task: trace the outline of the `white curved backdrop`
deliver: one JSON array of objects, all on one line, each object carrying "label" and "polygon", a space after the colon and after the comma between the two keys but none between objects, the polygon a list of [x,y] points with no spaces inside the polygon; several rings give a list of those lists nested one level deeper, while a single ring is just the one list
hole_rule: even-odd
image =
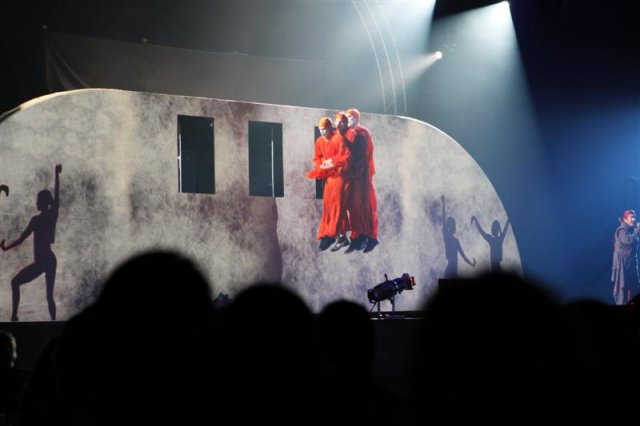
[{"label": "white curved backdrop", "polygon": [[[415,277],[417,286],[396,298],[396,310],[418,310],[435,289],[446,268],[441,196],[446,198],[446,216],[456,220],[456,237],[468,258],[478,261],[474,268],[459,258],[459,275],[470,275],[490,268],[490,247],[470,219],[474,215],[487,233],[496,219],[503,228],[508,217],[490,181],[469,154],[448,135],[423,122],[396,116],[362,114],[362,124],[370,129],[374,137],[380,244],[371,253],[318,252],[315,237],[323,203],[315,197],[315,183],[305,177],[313,155],[314,127],[321,116],[333,116],[337,111],[113,90],[91,89],[56,94],[33,100],[0,121],[0,183],[10,186],[10,196],[0,195],[0,239],[15,240],[36,212],[36,194],[43,189],[54,190],[54,165],[62,164],[59,218],[53,250],[59,260],[54,290],[59,320],[68,318],[96,299],[102,281],[115,266],[137,252],[153,248],[173,248],[193,258],[209,278],[215,296],[221,292],[232,296],[255,281],[280,281],[297,292],[315,312],[336,299],[349,299],[370,307],[365,291],[384,281],[384,273],[392,280],[406,272]],[[177,144],[177,115],[201,116],[214,118],[216,193],[211,195],[178,193]],[[284,198],[249,196],[248,121],[283,123]],[[9,321],[11,314],[11,278],[34,259],[32,236],[19,247],[0,253],[0,321]],[[44,275],[21,287],[20,321],[48,320]],[[516,239],[510,227],[503,243],[502,268],[522,273]],[[382,310],[390,310],[389,302],[383,302]]]}]

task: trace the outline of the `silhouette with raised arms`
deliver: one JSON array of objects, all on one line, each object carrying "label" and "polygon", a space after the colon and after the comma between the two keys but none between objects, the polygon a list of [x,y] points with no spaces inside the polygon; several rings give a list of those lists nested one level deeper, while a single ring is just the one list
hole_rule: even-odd
[{"label": "silhouette with raised arms", "polygon": [[456,223],[454,217],[446,217],[445,196],[441,194],[442,208],[443,232],[445,247],[445,255],[448,262],[444,272],[444,278],[456,278],[458,275],[458,253],[462,257],[465,262],[475,268],[476,262],[475,257],[473,261],[469,260],[455,235],[456,231]]},{"label": "silhouette with raised arms", "polygon": [[44,273],[46,285],[46,295],[49,313],[52,320],[56,320],[56,307],[54,299],[54,290],[57,260],[50,246],[55,242],[55,231],[58,218],[60,185],[59,176],[62,170],[62,165],[55,165],[55,184],[54,195],[48,190],[42,190],[37,195],[36,207],[41,212],[33,217],[18,239],[9,244],[5,244],[5,240],[0,241],[0,248],[4,251],[10,250],[18,246],[33,233],[34,237],[34,262],[21,270],[11,281],[12,297],[12,321],[18,321],[18,309],[20,298],[20,285],[30,282]]},{"label": "silhouette with raised arms", "polygon": [[478,231],[489,245],[490,251],[491,272],[498,272],[502,269],[500,265],[503,258],[503,243],[510,224],[509,219],[508,218],[502,230],[498,220],[494,220],[491,227],[491,234],[489,234],[483,230],[476,216],[471,216],[471,223],[476,225]]}]

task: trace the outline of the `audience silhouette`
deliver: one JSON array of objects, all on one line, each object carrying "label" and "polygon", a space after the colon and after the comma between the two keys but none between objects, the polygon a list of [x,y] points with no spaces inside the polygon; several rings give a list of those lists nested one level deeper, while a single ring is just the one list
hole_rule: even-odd
[{"label": "audience silhouette", "polygon": [[565,333],[560,308],[545,292],[515,276],[500,274],[488,274],[475,279],[453,280],[442,287],[424,310],[424,321],[416,341],[414,366],[412,375],[414,407],[426,406],[416,411],[416,418],[428,424],[449,425],[495,424],[564,424],[570,407],[565,388],[568,381],[564,379],[571,346],[564,342]]},{"label": "audience silhouette", "polygon": [[[2,424],[32,426],[184,424],[207,422],[229,423],[260,422],[284,424],[368,424],[507,425],[579,425],[591,420],[616,425],[631,416],[638,392],[633,385],[638,378],[637,356],[640,352],[640,312],[635,304],[623,309],[586,301],[561,306],[540,286],[508,273],[492,272],[475,278],[447,280],[424,308],[413,340],[412,364],[406,373],[409,391],[400,395],[378,381],[373,369],[376,358],[375,323],[362,305],[344,300],[330,303],[315,318],[300,297],[280,283],[256,283],[223,303],[213,301],[211,288],[193,262],[175,252],[143,252],[121,264],[106,280],[99,300],[65,323],[64,333],[49,344],[31,374],[22,398],[21,380],[7,386],[7,359],[13,359],[12,350],[2,350]],[[0,331],[0,348],[16,348]]]},{"label": "audience silhouette", "polygon": [[386,425],[396,423],[403,424],[398,398],[376,381],[374,374],[374,364],[376,352],[375,330],[370,315],[364,307],[353,302],[342,300],[331,303],[323,309],[318,318],[318,337],[321,360],[322,374],[321,386],[322,394],[329,396],[327,406],[332,407],[327,413],[328,424],[351,424]]},{"label": "audience silhouette", "polygon": [[67,322],[62,336],[51,344],[40,359],[25,397],[24,425],[104,425],[167,424],[196,421],[203,397],[200,389],[211,387],[209,375],[205,368],[209,360],[209,324],[211,312],[211,297],[208,284],[192,262],[174,253],[154,252],[137,256],[124,263],[108,278],[97,302]]},{"label": "audience silhouette", "polygon": [[313,316],[302,300],[289,290],[275,283],[260,283],[248,288],[238,295],[226,311],[225,323],[227,374],[225,385],[232,399],[246,403],[247,409],[234,411],[229,419],[241,424],[245,421],[276,421],[281,424],[299,424],[302,418],[314,424],[314,419],[307,419],[314,410],[314,404],[317,400],[316,387],[317,375],[315,342],[313,338]]},{"label": "audience silhouette", "polygon": [[25,369],[18,367],[16,362],[18,357],[16,340],[12,333],[8,331],[0,329],[0,426],[13,426],[19,424],[19,411],[20,405],[27,382],[29,371]]},{"label": "audience silhouette", "polygon": [[574,373],[571,391],[573,398],[575,424],[584,424],[588,422],[599,422],[605,424],[625,424],[635,420],[635,406],[640,396],[637,385],[639,374],[637,359],[640,354],[640,318],[636,309],[631,306],[617,307],[590,300],[582,300],[566,305],[564,310],[570,325],[571,337],[576,349],[576,356],[573,363]]}]

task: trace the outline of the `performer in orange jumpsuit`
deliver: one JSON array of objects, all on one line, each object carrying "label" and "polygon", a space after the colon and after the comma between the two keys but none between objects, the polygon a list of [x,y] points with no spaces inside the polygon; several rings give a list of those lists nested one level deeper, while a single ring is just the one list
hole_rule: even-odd
[{"label": "performer in orange jumpsuit", "polygon": [[[333,128],[333,124],[329,118],[323,116],[318,125],[321,135],[316,141],[313,161],[314,169],[306,175],[313,179],[325,179],[323,199],[323,211],[317,237],[320,241],[319,251],[326,250],[335,241],[337,236],[345,233],[349,228],[347,212],[344,200],[345,174],[348,170],[349,165],[350,153],[345,144],[344,136]],[[347,117],[343,114],[341,126],[347,127]]]},{"label": "performer in orange jumpsuit", "polygon": [[362,250],[366,253],[374,249],[379,243],[377,238],[378,231],[377,201],[375,188],[373,184],[373,176],[375,172],[375,165],[373,157],[373,141],[371,133],[368,129],[360,125],[360,112],[356,109],[347,109],[347,114],[349,130],[346,135],[347,143],[351,156],[351,164],[346,198],[348,212],[352,231],[350,247],[345,251],[348,253],[354,250]]}]

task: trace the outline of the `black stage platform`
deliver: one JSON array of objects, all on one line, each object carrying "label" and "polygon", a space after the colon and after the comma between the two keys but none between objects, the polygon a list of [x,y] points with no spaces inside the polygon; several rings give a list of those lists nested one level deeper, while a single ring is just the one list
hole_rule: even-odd
[{"label": "black stage platform", "polygon": [[[382,312],[381,318],[373,311],[371,315],[376,335],[376,349],[375,372],[380,383],[392,391],[403,394],[407,391],[405,387],[407,370],[410,364],[411,344],[413,334],[420,322],[418,312]],[[66,322],[62,321],[46,321],[44,322],[8,322],[0,323],[0,328],[10,331],[16,338],[18,349],[18,366],[28,369],[34,368],[40,355],[50,341],[63,333]]]}]

